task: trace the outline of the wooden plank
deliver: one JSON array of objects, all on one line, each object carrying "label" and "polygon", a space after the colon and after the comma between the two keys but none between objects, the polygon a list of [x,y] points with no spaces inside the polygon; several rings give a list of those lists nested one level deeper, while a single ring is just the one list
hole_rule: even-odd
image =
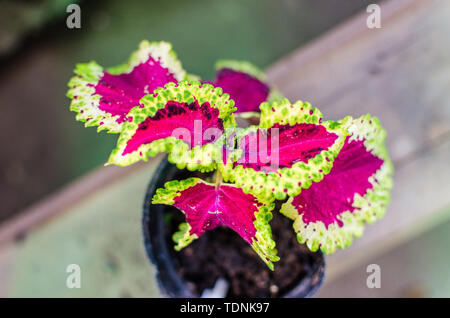
[{"label": "wooden plank", "polygon": [[393,249],[416,236],[450,219],[450,188],[447,184],[447,180],[450,180],[450,171],[449,167],[450,157],[450,137],[443,142],[430,149],[428,154],[422,156],[397,168],[394,180],[394,187],[392,193],[392,199],[385,217],[374,224],[366,227],[364,235],[361,239],[355,239],[352,246],[327,257],[327,283],[330,283],[352,268],[388,250]]},{"label": "wooden plank", "polygon": [[329,283],[357,264],[363,262],[387,249],[392,248],[450,217],[448,213],[450,188],[447,184],[450,168],[449,140],[450,134],[450,59],[447,53],[450,49],[449,32],[450,1],[391,1],[382,6],[382,28],[372,30],[365,27],[366,15],[362,14],[275,64],[268,71],[270,77],[283,93],[293,100],[299,99],[308,100],[321,109],[327,119],[338,119],[348,115],[358,116],[368,112],[378,116],[388,132],[388,146],[396,167],[395,184],[391,203],[386,217],[375,225],[368,226],[362,239],[355,240],[353,246],[328,257],[328,279]]},{"label": "wooden plank", "polygon": [[[72,205],[92,195],[97,191],[101,190],[104,186],[120,180],[128,175],[133,171],[142,168],[143,163],[124,168],[115,166],[101,167],[68,185],[27,209],[21,212],[18,216],[11,220],[4,222],[0,228],[0,245],[14,239],[25,235],[28,230],[36,226],[57,215]],[[158,162],[160,158],[152,161]]]},{"label": "wooden plank", "polygon": [[11,275],[13,266],[14,256],[16,250],[13,242],[9,242],[0,246],[0,298],[4,298],[9,295],[9,291],[11,284]]},{"label": "wooden plank", "polygon": [[448,1],[433,1],[389,1],[381,8],[382,18],[382,29],[367,29],[366,24],[367,13],[361,15],[275,64],[267,72],[275,85],[292,100],[300,99],[309,101],[321,110],[327,119],[338,119],[348,115],[358,116],[367,113],[377,115],[388,131],[388,144],[393,158],[397,163],[411,157],[434,139],[449,133],[450,129],[450,60],[447,53],[450,49],[450,42],[446,35],[450,30],[448,18],[450,7]]},{"label": "wooden plank", "polygon": [[[21,239],[0,246],[0,294],[12,297],[123,297],[158,296],[154,275],[154,269],[150,264],[144,249],[141,230],[142,207],[146,190],[157,164],[157,159],[151,163],[129,172],[126,178],[122,178],[120,182],[114,182],[104,185],[93,195],[88,195],[84,199],[61,210],[59,214],[29,231]],[[71,289],[66,286],[67,273],[66,269],[69,264],[76,264],[80,267],[81,279],[81,289]]]},{"label": "wooden plank", "polygon": [[[369,258],[364,262],[358,264],[332,281],[324,285],[316,297],[372,297],[450,297],[450,253],[447,254],[450,229],[450,220],[440,224],[409,241],[379,255],[372,255],[368,253]],[[368,276],[367,269],[368,264],[375,264],[379,266],[381,275],[381,283],[380,288],[368,288],[366,281]],[[442,212],[450,213],[450,209]]]}]

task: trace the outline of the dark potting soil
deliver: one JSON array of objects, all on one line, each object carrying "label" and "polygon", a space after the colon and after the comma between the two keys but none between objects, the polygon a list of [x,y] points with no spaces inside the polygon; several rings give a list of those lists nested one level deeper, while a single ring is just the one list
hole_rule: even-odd
[{"label": "dark potting soil", "polygon": [[[297,285],[302,278],[310,269],[316,257],[316,253],[311,253],[305,246],[298,243],[290,220],[281,215],[278,211],[274,211],[274,218],[270,223],[281,261],[275,262],[275,270],[271,271],[247,243],[233,231],[224,227],[218,228],[208,232],[179,252],[172,250],[178,274],[183,278],[191,292],[200,296],[204,289],[212,288],[219,277],[225,278],[229,283],[229,289],[227,297],[280,297]],[[178,224],[185,221],[183,213],[172,207],[168,207],[167,211],[168,221],[166,236],[169,246],[174,246],[171,235],[178,229]]]}]

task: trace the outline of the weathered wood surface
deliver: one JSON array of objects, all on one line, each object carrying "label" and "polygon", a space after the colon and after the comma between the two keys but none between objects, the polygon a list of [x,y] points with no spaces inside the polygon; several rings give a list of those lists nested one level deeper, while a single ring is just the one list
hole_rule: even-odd
[{"label": "weathered wood surface", "polygon": [[[369,112],[379,117],[388,132],[388,146],[396,167],[395,182],[391,204],[385,219],[367,227],[364,237],[355,241],[353,246],[328,257],[328,272],[324,292],[340,276],[384,251],[390,249],[449,218],[450,196],[450,112],[450,21],[450,2],[443,0],[393,0],[382,3],[382,29],[370,29],[366,27],[366,13],[361,14],[276,63],[268,71],[271,81],[292,100],[304,99],[321,109],[327,119],[337,119],[347,115],[357,116]],[[103,170],[65,190],[57,196],[31,209],[22,217],[3,226],[0,230],[0,295],[85,296],[155,296],[154,282],[141,245],[138,230],[142,197],[147,183],[159,158],[147,164],[120,173],[117,169]],[[65,265],[78,262],[97,285],[77,291],[65,288]],[[46,283],[38,274],[47,278]]]},{"label": "weathered wood surface", "polygon": [[[146,296],[157,297],[158,293],[154,280],[154,269],[146,258],[140,229],[142,206],[147,185],[161,156],[146,165],[141,165],[128,171],[127,175],[120,178],[112,177],[108,173],[116,174],[116,169],[104,174],[100,172],[99,179],[87,179],[86,184],[97,185],[93,188],[79,189],[68,188],[61,194],[77,200],[66,206],[60,206],[56,213],[37,211],[44,214],[44,218],[37,216],[29,219],[24,223],[18,222],[13,225],[20,232],[13,239],[0,245],[0,296],[43,297],[138,297]],[[81,269],[81,289],[70,289],[66,287],[67,274],[66,269],[69,264],[78,264]],[[59,198],[51,198],[49,204],[57,207]],[[23,230],[26,226],[30,227],[29,231]],[[31,219],[38,224],[32,225]]]},{"label": "weathered wood surface", "polygon": [[348,114],[357,116],[368,112],[378,116],[388,132],[388,146],[396,167],[395,184],[387,216],[375,225],[367,227],[364,238],[355,241],[353,247],[337,253],[328,258],[328,282],[353,265],[363,261],[376,252],[398,244],[417,232],[410,230],[419,224],[424,229],[434,225],[444,217],[450,217],[446,208],[450,206],[450,187],[446,184],[450,176],[450,57],[448,53],[450,48],[449,31],[450,3],[445,1],[392,1],[385,4],[400,10],[387,10],[382,6],[382,29],[369,29],[365,27],[366,14],[354,19],[320,39],[279,62],[269,70],[270,77],[289,98],[307,100],[321,109],[327,119],[338,119]]}]

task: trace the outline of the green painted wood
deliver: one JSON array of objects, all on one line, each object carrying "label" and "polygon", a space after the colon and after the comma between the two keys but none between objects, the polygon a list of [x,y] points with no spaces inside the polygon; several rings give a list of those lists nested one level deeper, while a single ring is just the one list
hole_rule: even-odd
[{"label": "green painted wood", "polygon": [[[437,297],[450,297],[450,253],[447,252],[450,235],[450,222],[442,220],[440,224],[409,241],[378,255],[369,254],[367,261],[361,262],[329,283],[319,292],[318,297]],[[368,275],[366,269],[369,264],[376,264],[380,266],[381,280],[381,288],[367,288],[366,281]],[[442,214],[450,214],[450,210],[442,210]]]},{"label": "green painted wood", "polygon": [[[104,186],[93,195],[68,208],[55,217],[26,235],[24,239],[6,248],[15,250],[9,259],[14,265],[9,267],[7,291],[2,291],[9,297],[138,297],[157,297],[158,293],[154,277],[154,268],[149,263],[144,250],[140,228],[143,201],[146,189],[158,159],[154,162],[134,171],[125,178]],[[69,264],[78,264],[81,269],[81,289],[69,289],[66,285],[67,274],[66,269]],[[5,252],[0,250],[0,255]]]}]

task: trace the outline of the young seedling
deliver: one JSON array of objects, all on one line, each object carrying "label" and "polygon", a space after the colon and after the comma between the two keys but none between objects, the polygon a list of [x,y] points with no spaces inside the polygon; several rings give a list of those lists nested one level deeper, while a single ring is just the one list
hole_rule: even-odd
[{"label": "young seedling", "polygon": [[[354,238],[362,235],[365,223],[371,223],[383,216],[390,197],[393,169],[385,144],[386,133],[377,118],[367,115],[355,119],[350,117],[337,121],[324,121],[321,112],[306,102],[299,101],[292,103],[267,83],[263,72],[248,62],[230,61],[218,61],[216,78],[211,82],[202,81],[196,76],[185,72],[169,43],[143,41],[126,64],[106,69],[94,62],[76,65],[75,75],[69,83],[68,97],[72,99],[71,110],[77,113],[76,118],[89,126],[96,126],[97,130],[120,134],[116,147],[112,152],[107,164],[126,166],[141,160],[145,161],[159,153],[167,153],[169,161],[179,168],[207,172],[215,171],[212,180],[196,178],[168,181],[163,188],[157,190],[151,203],[173,205],[185,214],[186,221],[173,236],[176,250],[180,250],[208,231],[220,226],[229,227],[242,237],[273,271],[273,262],[279,260],[270,227],[275,201],[280,199],[284,202],[279,212],[294,221],[293,226],[299,242],[306,245],[313,251],[321,250],[326,253],[349,246]],[[259,117],[259,124],[239,128],[236,118],[245,119]]]}]

